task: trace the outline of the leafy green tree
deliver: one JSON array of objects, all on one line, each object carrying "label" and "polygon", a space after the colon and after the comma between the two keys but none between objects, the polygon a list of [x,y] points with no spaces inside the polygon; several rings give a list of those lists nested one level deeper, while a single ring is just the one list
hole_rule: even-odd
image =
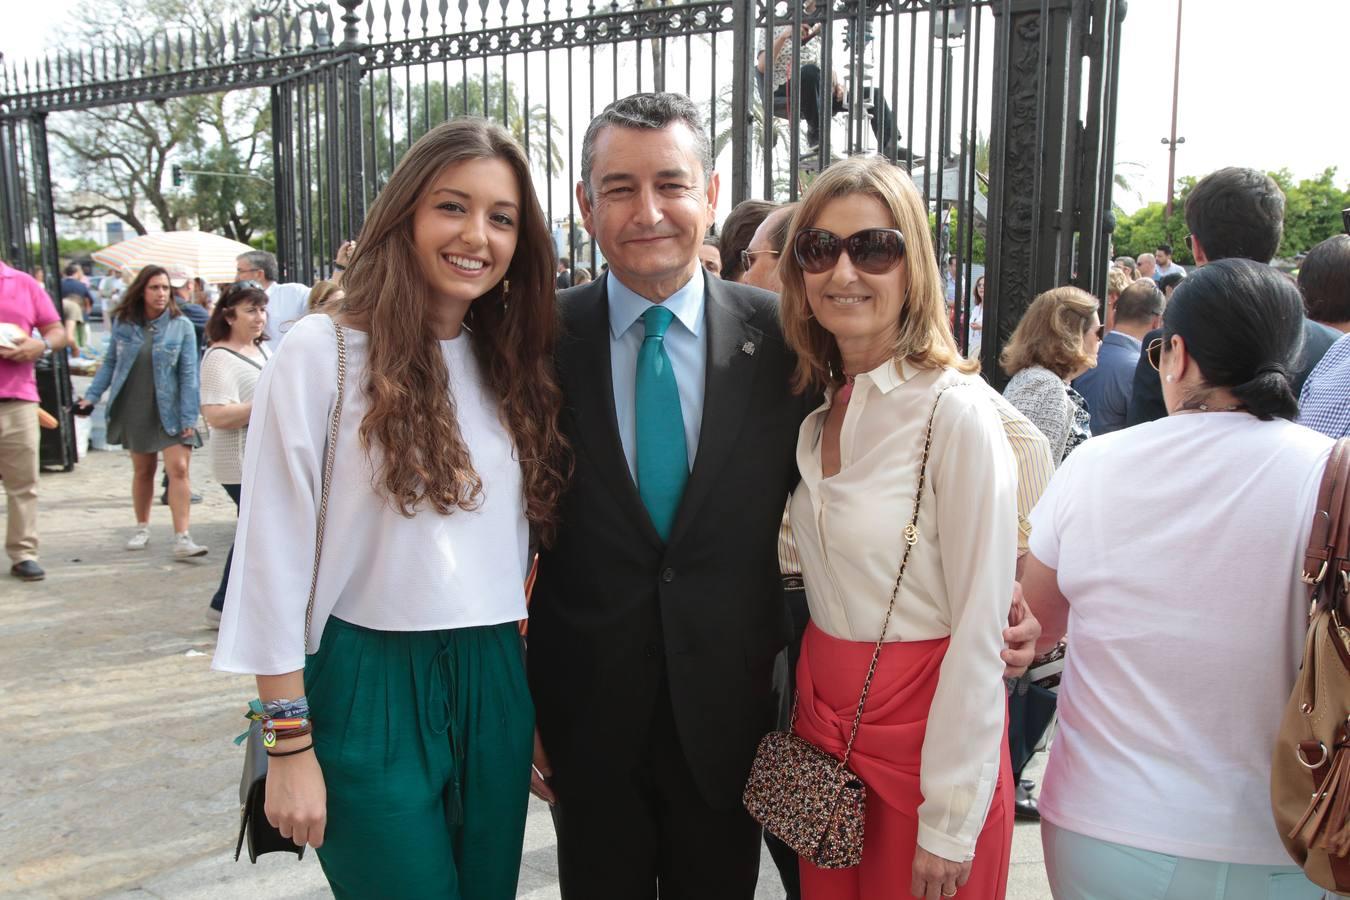
[{"label": "leafy green tree", "polygon": [[194,152],[181,164],[188,172],[183,190],[188,215],[196,221],[197,228],[247,243],[256,231],[275,227],[274,191],[272,183],[271,133],[267,94],[261,91],[241,91],[230,95],[218,94],[207,96],[198,116],[200,127],[193,142]]},{"label": "leafy green tree", "polygon": [[1278,256],[1290,260],[1299,252],[1305,252],[1322,241],[1344,231],[1340,211],[1350,207],[1350,184],[1339,188],[1335,185],[1337,168],[1329,167],[1316,177],[1295,182],[1292,175],[1285,169],[1270,173],[1287,197],[1283,237]]}]

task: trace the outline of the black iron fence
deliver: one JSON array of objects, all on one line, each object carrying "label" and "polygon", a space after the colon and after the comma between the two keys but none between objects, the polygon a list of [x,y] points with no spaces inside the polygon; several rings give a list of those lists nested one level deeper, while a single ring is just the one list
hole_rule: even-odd
[{"label": "black iron fence", "polygon": [[51,288],[58,265],[46,118],[50,113],[216,92],[263,89],[270,91],[277,249],[285,278],[309,282],[328,273],[340,242],[358,233],[367,207],[413,140],[448,116],[481,115],[503,123],[525,146],[561,254],[593,269],[602,260],[579,224],[574,200],[582,135],[591,117],[613,98],[643,90],[680,90],[702,105],[723,179],[726,208],[748,197],[794,200],[814,175],[840,155],[878,151],[906,166],[929,202],[938,254],[957,257],[955,320],[966,322],[973,275],[986,273],[984,369],[996,378],[996,353],[1036,292],[1071,282],[1105,293],[1119,29],[1126,0],[612,0],[337,0],[342,10],[253,16],[192,33],[163,33],[135,47],[115,45],[0,65],[0,247],[16,265],[44,264]]}]

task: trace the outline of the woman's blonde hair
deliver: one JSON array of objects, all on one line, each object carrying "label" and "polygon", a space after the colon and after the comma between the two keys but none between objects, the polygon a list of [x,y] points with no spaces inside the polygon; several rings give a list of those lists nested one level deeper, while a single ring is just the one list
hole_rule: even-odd
[{"label": "woman's blonde hair", "polygon": [[435,126],[409,149],[370,208],[342,283],[345,294],[335,311],[367,326],[370,334],[364,385],[370,406],[358,430],[363,444],[377,464],[376,487],[402,515],[410,516],[424,504],[442,515],[478,507],[485,488],[460,431],[448,371],[438,339],[427,325],[433,300],[414,250],[413,220],[418,207],[438,175],[450,165],[476,159],[502,159],[514,172],[521,203],[516,249],[503,280],[474,301],[464,319],[488,391],[497,402],[522,470],[525,514],[547,545],[557,522],[557,509],[567,472],[568,446],[558,424],[563,397],[551,365],[558,324],[555,302],[555,258],[548,223],[539,204],[522,148],[503,127],[480,119],[464,117]]},{"label": "woman's blonde hair", "polygon": [[1092,363],[1092,358],[1083,349],[1083,339],[1090,329],[1093,317],[1100,310],[1097,298],[1079,288],[1064,286],[1046,291],[1035,298],[1018,324],[1000,357],[1000,365],[1010,377],[1025,368],[1039,365],[1063,378]]},{"label": "woman's blonde hair", "polygon": [[321,279],[314,284],[308,296],[307,307],[308,312],[320,312],[334,295],[342,291],[341,286],[335,282]]},{"label": "woman's blonde hair", "polygon": [[827,205],[835,199],[857,195],[873,196],[889,211],[894,224],[904,236],[908,287],[896,325],[894,359],[907,360],[919,368],[950,367],[969,374],[979,371],[979,361],[963,359],[952,334],[928,222],[927,206],[905,170],[880,157],[856,157],[835,162],[810,185],[792,218],[777,270],[782,283],[781,313],[786,341],[799,357],[792,385],[799,393],[843,383],[842,364],[835,338],[814,318],[807,301],[803,274],[793,251],[797,233],[812,226]]}]

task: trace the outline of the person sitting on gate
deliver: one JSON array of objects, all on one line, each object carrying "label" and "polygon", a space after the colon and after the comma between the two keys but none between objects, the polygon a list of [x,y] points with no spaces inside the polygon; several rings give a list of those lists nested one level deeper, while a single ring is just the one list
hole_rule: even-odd
[{"label": "person sitting on gate", "polygon": [[[821,129],[828,126],[830,116],[846,109],[844,81],[835,73],[827,82],[821,70],[821,33],[824,22],[802,23],[799,41],[795,41],[790,15],[775,28],[771,47],[772,61],[770,65],[775,106],[786,101],[786,109],[775,114],[790,119],[792,108],[792,90],[800,88],[800,115],[806,126],[807,145],[811,154],[818,153],[821,141]],[[868,87],[862,91],[872,130],[881,153],[892,158],[908,152],[898,147],[898,134],[893,112],[878,88]],[[801,8],[805,18],[820,19],[816,0],[804,0]],[[762,82],[766,68],[765,51],[761,47],[756,60],[757,79]],[[827,89],[830,96],[830,104],[826,112],[825,97]],[[794,65],[794,54],[800,47],[799,60]]]},{"label": "person sitting on gate", "polygon": [[[524,835],[534,724],[517,623],[525,617],[531,528],[547,543],[556,524],[566,445],[558,430],[561,396],[551,367],[556,324],[553,248],[523,150],[501,126],[465,116],[437,126],[413,144],[370,209],[335,308],[298,321],[258,380],[245,456],[242,510],[214,668],[256,674],[260,700],[310,718],[313,733],[279,741],[267,774],[267,816],[283,835],[315,847],[330,885],[338,897],[434,897],[506,900],[515,896]],[[330,473],[325,471],[325,451],[344,366],[346,375]],[[305,607],[314,577],[312,627]],[[316,574],[299,561],[318,559]]]}]

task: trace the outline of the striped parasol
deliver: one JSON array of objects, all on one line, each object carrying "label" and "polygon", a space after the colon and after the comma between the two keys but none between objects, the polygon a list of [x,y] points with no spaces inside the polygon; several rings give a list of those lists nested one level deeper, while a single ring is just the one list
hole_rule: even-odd
[{"label": "striped parasol", "polygon": [[92,258],[97,262],[115,269],[127,270],[133,275],[145,266],[156,265],[169,269],[180,268],[186,269],[208,282],[232,282],[236,280],[236,257],[255,249],[249,245],[213,234],[197,231],[174,231],[164,233],[143,235],[123,241],[93,253]]}]

